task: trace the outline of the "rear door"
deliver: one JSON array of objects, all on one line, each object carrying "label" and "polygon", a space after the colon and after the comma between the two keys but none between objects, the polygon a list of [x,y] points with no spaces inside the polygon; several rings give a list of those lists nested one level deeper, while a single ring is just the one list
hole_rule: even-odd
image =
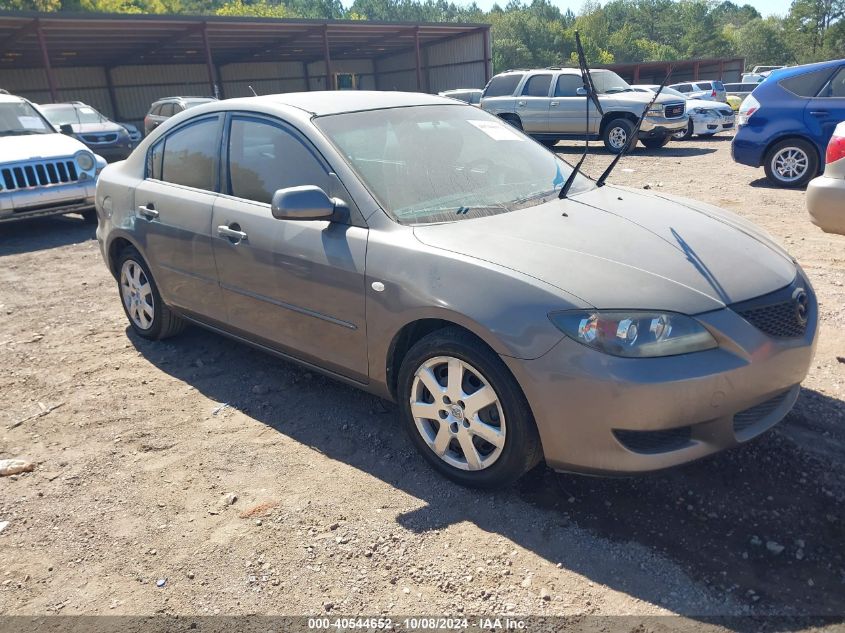
[{"label": "rear door", "polygon": [[838,123],[845,120],[845,64],[836,70],[815,97],[811,98],[805,110],[805,117],[806,123],[812,135],[816,139],[823,156],[827,145]]},{"label": "rear door", "polygon": [[224,149],[228,166],[226,187],[215,203],[213,218],[215,259],[230,328],[293,356],[362,382],[368,380],[364,288],[365,259],[368,231],[362,219],[354,213],[350,223],[282,220],[272,217],[270,203],[275,190],[300,185],[318,185],[330,195],[349,199],[327,164],[302,134],[279,119],[249,114],[230,114]]},{"label": "rear door", "polygon": [[546,133],[549,129],[549,119],[550,95],[553,75],[549,73],[531,75],[524,84],[516,103],[516,113],[521,119],[523,130],[528,133]]},{"label": "rear door", "polygon": [[587,110],[589,106],[589,133],[598,134],[600,119],[598,111],[593,102],[584,95],[579,95],[577,91],[583,87],[583,80],[580,75],[568,74],[560,74],[555,83],[553,95],[550,101],[549,114],[549,131],[555,133],[584,135],[587,122]]},{"label": "rear door", "polygon": [[219,289],[211,241],[212,210],[218,186],[218,160],[222,116],[210,115],[191,120],[168,133],[148,151],[145,180],[135,188],[135,232],[141,243],[155,279],[166,303],[213,320],[222,321],[225,317]]}]

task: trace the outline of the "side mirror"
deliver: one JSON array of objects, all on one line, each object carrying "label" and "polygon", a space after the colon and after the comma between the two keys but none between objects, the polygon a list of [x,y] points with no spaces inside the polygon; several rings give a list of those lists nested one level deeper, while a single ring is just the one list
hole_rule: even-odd
[{"label": "side mirror", "polygon": [[583,86],[576,89],[576,95],[579,96],[587,96],[587,91]]},{"label": "side mirror", "polygon": [[274,218],[281,219],[306,221],[321,220],[335,220],[337,208],[345,206],[340,200],[329,197],[324,190],[316,186],[308,185],[287,188],[278,190],[274,193],[271,204],[271,211]]},{"label": "side mirror", "polygon": [[60,127],[60,132],[65,135],[72,136],[74,135],[74,131],[72,125],[70,124],[62,124]]}]

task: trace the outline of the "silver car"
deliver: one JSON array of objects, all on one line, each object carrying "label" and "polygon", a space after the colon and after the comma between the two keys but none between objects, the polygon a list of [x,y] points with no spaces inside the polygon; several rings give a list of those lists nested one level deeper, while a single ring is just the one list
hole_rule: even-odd
[{"label": "silver car", "polygon": [[598,473],[640,472],[673,466],[746,442],[773,426],[791,410],[814,354],[818,317],[815,295],[799,265],[761,230],[727,211],[668,195],[596,184],[579,174],[563,199],[560,194],[573,167],[497,117],[451,99],[413,93],[356,91],[285,94],[223,101],[197,107],[171,118],[144,140],[127,161],[106,168],[97,187],[98,239],[132,329],[140,337],[163,340],[193,322],[399,403],[400,419],[415,446],[437,470],[461,484],[492,488],[512,481],[541,461],[558,470]]},{"label": "silver car", "polygon": [[[672,135],[675,140],[687,140],[696,135],[704,137],[709,137],[721,132],[733,130],[735,125],[735,114],[729,105],[720,102],[689,98],[671,88],[664,87],[661,92],[683,99],[686,103],[686,109],[689,116],[688,126]],[[633,90],[654,93],[661,88],[658,84],[632,85]]]},{"label": "silver car", "polygon": [[698,80],[693,82],[685,82],[671,85],[670,87],[684,94],[689,98],[696,99],[716,101],[727,103],[727,92],[723,83],[717,80],[707,81]]},{"label": "silver car", "polygon": [[[601,139],[609,153],[620,153],[626,146],[637,122],[654,97],[633,90],[628,83],[613,71],[598,69],[591,73],[604,114],[600,116],[598,108],[590,102],[587,121],[588,103],[580,70],[572,68],[547,68],[549,69],[507,71],[493,77],[486,87],[481,100],[481,107],[505,120],[550,147],[562,139]],[[649,150],[665,146],[671,140],[671,135],[686,128],[688,122],[684,99],[661,94],[650,108],[640,127],[638,138]]]}]

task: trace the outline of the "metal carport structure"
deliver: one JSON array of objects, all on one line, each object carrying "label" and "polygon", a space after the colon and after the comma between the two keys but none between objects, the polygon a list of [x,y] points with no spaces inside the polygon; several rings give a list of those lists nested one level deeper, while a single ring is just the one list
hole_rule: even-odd
[{"label": "metal carport structure", "polygon": [[338,88],[340,83],[366,89],[393,89],[431,92],[460,87],[483,87],[493,72],[489,24],[426,23],[285,19],[215,16],[0,12],[0,87],[38,102],[80,100],[95,106],[114,119],[135,121],[143,117],[150,102],[160,97],[181,94],[244,96],[251,94],[249,86],[261,93]]}]

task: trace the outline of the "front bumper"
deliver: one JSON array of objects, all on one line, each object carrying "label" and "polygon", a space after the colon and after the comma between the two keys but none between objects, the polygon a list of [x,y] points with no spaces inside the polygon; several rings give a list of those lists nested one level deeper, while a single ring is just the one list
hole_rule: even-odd
[{"label": "front bumper", "polygon": [[812,222],[827,232],[832,233],[845,234],[845,179],[820,176],[811,181],[808,185],[806,193],[806,204]]},{"label": "front bumper", "polygon": [[735,116],[726,117],[721,115],[717,116],[701,116],[692,116],[694,130],[694,134],[701,135],[715,134],[721,132],[733,130],[735,126]]},{"label": "front bumper", "polygon": [[688,122],[688,116],[686,115],[673,119],[669,119],[662,117],[645,117],[642,122],[639,133],[639,139],[652,138],[670,135],[686,129]]},{"label": "front bumper", "polygon": [[657,470],[692,461],[750,440],[783,419],[798,397],[799,385],[808,372],[815,349],[818,312],[813,292],[805,334],[788,340],[769,337],[728,308],[696,317],[714,334],[720,346],[714,350],[665,358],[629,359],[606,355],[566,338],[544,356],[531,361],[504,358],[526,394],[536,420],[547,464],[557,470],[603,474],[633,473]]},{"label": "front bumper", "polygon": [[67,213],[87,211],[94,208],[95,194],[95,182],[92,178],[67,184],[7,191],[0,190],[0,223],[38,217],[42,217]]}]

